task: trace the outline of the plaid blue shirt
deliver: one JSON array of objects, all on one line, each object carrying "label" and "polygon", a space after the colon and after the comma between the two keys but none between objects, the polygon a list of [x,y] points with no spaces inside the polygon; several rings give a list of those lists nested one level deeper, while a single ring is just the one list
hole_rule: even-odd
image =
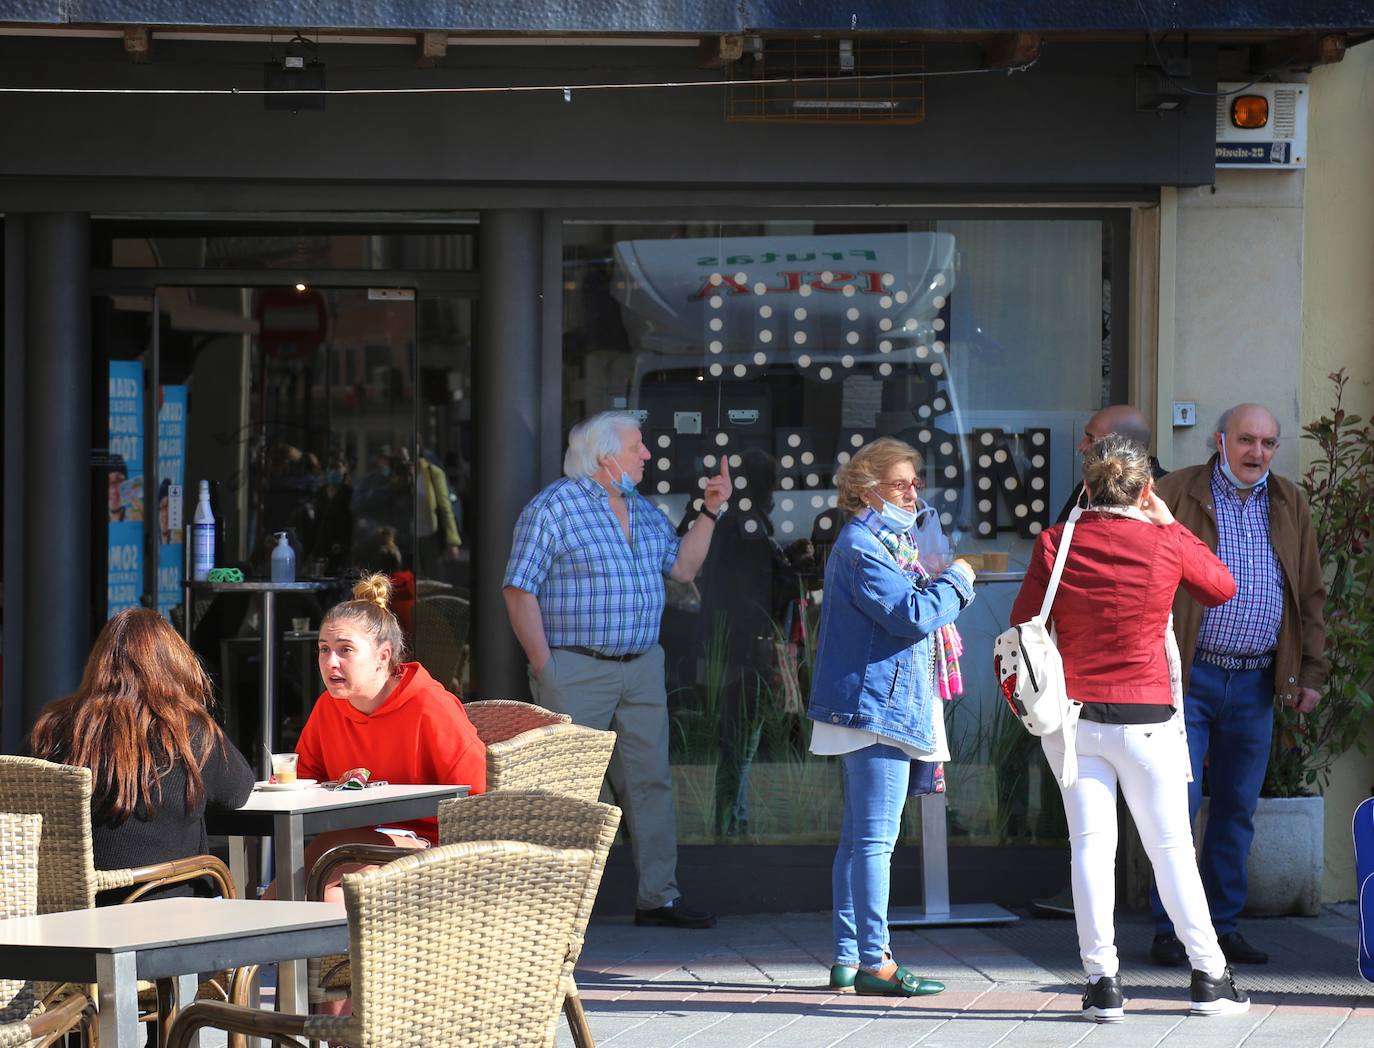
[{"label": "plaid blue shirt", "polygon": [[531,592],[538,598],[546,638],[551,647],[582,645],[609,655],[641,654],[657,643],[665,600],[664,578],[677,559],[681,541],[665,514],[636,494],[627,498],[631,538],[629,542],[611,508],[606,490],[592,479],[560,479],[542,490],[523,510],[517,522],[503,585]]},{"label": "plaid blue shirt", "polygon": [[1267,481],[1256,486],[1244,500],[1222,474],[1219,463],[1213,470],[1211,488],[1218,529],[1218,557],[1225,563],[1237,585],[1237,595],[1216,608],[1204,609],[1197,644],[1200,649],[1227,655],[1262,655],[1275,651],[1284,607],[1285,575],[1271,541]]}]

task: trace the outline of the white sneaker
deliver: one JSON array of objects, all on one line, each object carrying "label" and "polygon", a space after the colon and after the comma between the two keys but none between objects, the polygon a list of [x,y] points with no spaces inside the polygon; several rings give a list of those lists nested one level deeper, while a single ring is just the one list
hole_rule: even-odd
[{"label": "white sneaker", "polygon": [[1209,1016],[1244,1013],[1250,1005],[1248,994],[1236,987],[1232,970],[1228,964],[1221,976],[1213,978],[1198,970],[1192,970],[1190,997],[1190,1014]]}]

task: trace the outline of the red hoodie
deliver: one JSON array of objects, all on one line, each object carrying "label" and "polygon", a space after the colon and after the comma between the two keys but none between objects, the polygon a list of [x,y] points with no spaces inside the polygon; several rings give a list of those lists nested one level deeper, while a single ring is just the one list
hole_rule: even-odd
[{"label": "red hoodie", "polygon": [[[337,778],[357,766],[369,769],[372,778],[399,784],[467,784],[474,795],[485,791],[485,747],[459,701],[430,676],[420,663],[402,663],[400,683],[379,709],[368,715],[359,711],[345,699],[333,698],[326,692],[318,698],[297,744],[299,776],[324,780]],[[437,818],[390,824],[413,831],[435,844],[438,836]]]}]

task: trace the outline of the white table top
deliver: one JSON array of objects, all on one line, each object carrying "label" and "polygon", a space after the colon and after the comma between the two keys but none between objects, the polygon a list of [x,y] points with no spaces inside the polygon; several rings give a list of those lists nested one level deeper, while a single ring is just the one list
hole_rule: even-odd
[{"label": "white table top", "polygon": [[359,790],[333,790],[318,786],[289,791],[271,790],[255,790],[246,802],[235,811],[273,814],[314,812],[369,805],[397,800],[432,797],[436,800],[465,795],[471,786],[463,785],[414,785],[391,784],[384,786],[370,787]]},{"label": "white table top", "polygon": [[346,923],[345,906],[336,903],[184,898],[174,898],[19,918],[0,920],[0,951],[15,948],[82,950],[98,953],[113,953],[235,938],[263,932],[301,931]]}]

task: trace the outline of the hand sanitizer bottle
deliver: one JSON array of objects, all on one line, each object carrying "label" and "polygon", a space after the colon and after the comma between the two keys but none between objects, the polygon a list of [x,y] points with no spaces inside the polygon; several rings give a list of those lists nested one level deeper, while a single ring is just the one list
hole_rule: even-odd
[{"label": "hand sanitizer bottle", "polygon": [[210,571],[214,566],[215,542],[215,523],[210,504],[209,484],[208,480],[200,480],[199,485],[199,493],[197,506],[193,518],[192,529],[192,577],[196,582],[208,579]]},{"label": "hand sanitizer bottle", "polygon": [[289,542],[288,532],[276,532],[277,544],[271,555],[271,581],[276,582],[295,582],[295,553]]}]

